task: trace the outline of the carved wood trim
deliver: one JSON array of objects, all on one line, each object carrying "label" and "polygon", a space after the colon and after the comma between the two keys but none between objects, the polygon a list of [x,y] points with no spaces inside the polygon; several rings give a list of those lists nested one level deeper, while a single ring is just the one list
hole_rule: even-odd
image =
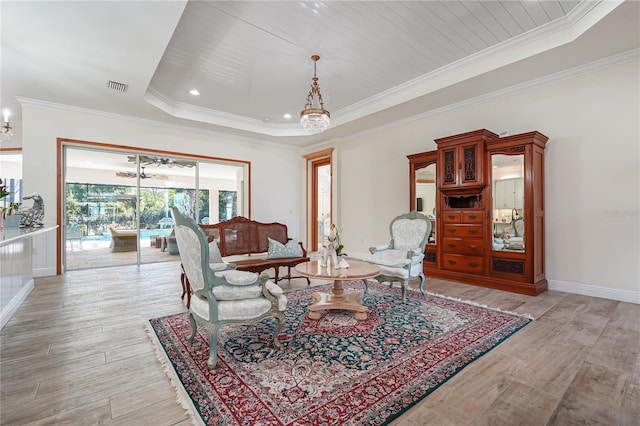
[{"label": "carved wood trim", "polygon": [[524,273],[525,262],[520,260],[502,259],[492,258],[492,268],[493,272],[502,272],[523,275]]},{"label": "carved wood trim", "polygon": [[465,181],[476,181],[476,146],[470,146],[468,147],[464,147],[464,177]]},{"label": "carved wood trim", "polygon": [[508,147],[504,148],[492,149],[489,151],[491,155],[498,154],[521,154],[525,153],[526,149],[527,148],[523,145],[519,145],[521,146]]}]

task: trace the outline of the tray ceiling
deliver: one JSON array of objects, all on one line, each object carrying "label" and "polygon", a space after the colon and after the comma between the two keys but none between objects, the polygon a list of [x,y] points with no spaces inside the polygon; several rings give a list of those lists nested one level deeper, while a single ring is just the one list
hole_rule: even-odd
[{"label": "tray ceiling", "polygon": [[[44,102],[156,120],[232,134],[250,136],[301,147],[449,105],[638,47],[638,2],[548,0],[515,1],[283,1],[63,2],[2,2],[2,105],[15,111],[19,122],[19,102]],[[322,135],[305,135],[297,122],[313,76],[312,54],[320,54],[317,71],[325,105],[332,113],[332,127]],[[109,81],[127,85],[116,90],[106,87]],[[200,96],[189,95],[190,89],[198,89]]]}]

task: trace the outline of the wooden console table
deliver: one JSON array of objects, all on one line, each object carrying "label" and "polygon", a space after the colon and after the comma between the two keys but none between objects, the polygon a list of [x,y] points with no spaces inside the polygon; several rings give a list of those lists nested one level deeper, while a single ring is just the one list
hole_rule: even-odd
[{"label": "wooden console table", "polygon": [[313,293],[312,297],[314,302],[309,308],[309,319],[320,319],[320,310],[341,309],[355,311],[355,320],[366,320],[367,316],[368,308],[361,303],[361,297],[359,294],[349,293],[345,294],[342,285],[342,281],[349,280],[363,280],[376,277],[382,272],[378,266],[351,258],[347,259],[350,268],[336,269],[331,263],[326,267],[322,266],[319,260],[301,263],[295,266],[296,271],[301,275],[312,278],[327,279],[333,279],[334,283],[331,294],[319,292]]}]

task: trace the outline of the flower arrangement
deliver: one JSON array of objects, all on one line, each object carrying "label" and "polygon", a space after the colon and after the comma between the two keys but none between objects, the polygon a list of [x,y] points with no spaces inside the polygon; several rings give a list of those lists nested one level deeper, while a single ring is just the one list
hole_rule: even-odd
[{"label": "flower arrangement", "polygon": [[337,228],[335,224],[331,224],[330,231],[328,238],[329,244],[329,248],[334,248],[337,256],[342,256],[347,254],[342,251],[344,247],[341,242],[341,238],[342,230],[341,228]]},{"label": "flower arrangement", "polygon": [[[6,207],[0,207],[0,210],[4,219],[7,216],[18,212],[21,203],[14,202],[10,202]],[[0,179],[0,200],[2,200],[6,197],[12,193],[7,190],[7,186],[3,184],[2,179]]]}]

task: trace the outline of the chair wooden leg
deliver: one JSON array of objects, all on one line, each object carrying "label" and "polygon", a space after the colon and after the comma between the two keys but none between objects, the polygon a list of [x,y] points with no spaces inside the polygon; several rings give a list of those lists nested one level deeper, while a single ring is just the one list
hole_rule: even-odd
[{"label": "chair wooden leg", "polygon": [[181,278],[180,276],[182,288],[183,291],[181,297],[184,301],[185,294],[187,298],[187,301],[186,306],[188,310],[190,307],[191,292],[190,289],[190,283],[187,276],[183,266],[181,263]]},{"label": "chair wooden leg", "polygon": [[210,347],[209,356],[207,363],[209,369],[214,369],[216,365],[217,361],[217,345],[218,333],[222,325],[221,323],[216,323],[207,325],[208,331],[208,338]]},{"label": "chair wooden leg", "polygon": [[191,328],[191,334],[188,339],[188,340],[191,344],[197,332],[197,324],[194,316],[191,312],[189,315],[189,316]]},{"label": "chair wooden leg", "polygon": [[181,263],[181,273],[180,278],[182,287],[182,291],[181,298],[183,301],[186,293],[186,286],[185,279],[186,281],[186,276],[183,265]]},{"label": "chair wooden leg", "polygon": [[275,329],[273,339],[274,345],[277,349],[281,349],[282,345],[278,338],[278,336],[283,327],[285,323],[285,315],[282,313],[276,316],[278,323]]},{"label": "chair wooden leg", "polygon": [[422,295],[425,295],[424,288],[423,289],[426,279],[425,274],[421,272],[419,275],[420,283],[420,291]]}]

